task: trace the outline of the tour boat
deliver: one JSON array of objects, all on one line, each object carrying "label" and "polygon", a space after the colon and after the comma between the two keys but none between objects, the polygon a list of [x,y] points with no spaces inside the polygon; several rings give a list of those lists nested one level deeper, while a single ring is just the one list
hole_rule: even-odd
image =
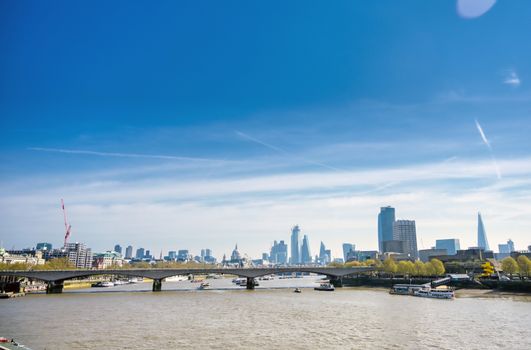
[{"label": "tour boat", "polygon": [[201,283],[199,287],[196,289],[203,290],[207,288],[210,287],[209,283]]},{"label": "tour boat", "polygon": [[112,282],[106,281],[102,281],[104,282],[98,282],[94,284],[92,284],[92,287],[114,287],[114,283]]},{"label": "tour boat", "polygon": [[440,289],[428,287],[418,290],[413,293],[414,296],[431,298],[444,299],[452,299],[456,296],[453,290],[449,288],[444,289]]},{"label": "tour boat", "polygon": [[321,291],[333,291],[335,290],[334,286],[329,283],[321,283],[319,287],[315,287],[314,290]]},{"label": "tour boat", "polygon": [[165,282],[173,282],[186,281],[188,280],[188,276],[182,275],[177,275],[175,276],[166,277],[165,279]]}]

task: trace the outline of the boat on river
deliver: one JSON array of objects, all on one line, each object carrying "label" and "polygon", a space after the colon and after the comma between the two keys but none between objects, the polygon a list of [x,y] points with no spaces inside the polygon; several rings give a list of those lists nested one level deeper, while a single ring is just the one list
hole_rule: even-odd
[{"label": "boat on river", "polygon": [[321,283],[319,287],[315,287],[314,290],[319,291],[334,291],[335,289],[335,288],[332,284],[328,283]]},{"label": "boat on river", "polygon": [[410,284],[395,284],[389,292],[390,294],[403,295],[408,295],[412,296],[432,298],[443,299],[453,299],[455,296],[454,290],[450,288],[446,287],[444,288],[440,287],[436,288],[432,288],[429,284],[418,285]]},{"label": "boat on river", "polygon": [[32,350],[24,345],[23,345],[19,343],[13,339],[10,340],[6,338],[2,337],[0,337],[0,350]]},{"label": "boat on river", "polygon": [[294,291],[294,293],[302,293],[302,290],[300,288],[296,288]]},{"label": "boat on river", "polygon": [[210,287],[210,284],[208,283],[201,283],[199,287],[196,289],[201,290],[202,290],[206,289]]},{"label": "boat on river", "polygon": [[92,287],[114,287],[115,284],[112,282],[108,281],[104,281],[102,282],[98,282],[94,284],[92,284]]}]

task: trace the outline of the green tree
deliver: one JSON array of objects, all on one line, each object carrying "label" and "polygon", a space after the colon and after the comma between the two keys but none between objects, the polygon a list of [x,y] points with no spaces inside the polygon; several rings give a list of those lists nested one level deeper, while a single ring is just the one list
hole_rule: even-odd
[{"label": "green tree", "polygon": [[384,260],[383,265],[383,270],[387,273],[392,275],[393,277],[397,270],[397,266],[394,260],[390,258],[388,258]]},{"label": "green tree", "polygon": [[513,274],[518,272],[519,267],[518,264],[515,259],[511,257],[508,257],[502,260],[502,269],[505,273],[510,275],[511,279]]},{"label": "green tree", "polygon": [[410,275],[412,271],[411,267],[408,263],[407,261],[399,261],[397,265],[397,272],[400,274],[404,276],[406,276]]},{"label": "green tree", "polygon": [[444,275],[445,271],[445,269],[444,265],[440,260],[436,259],[431,259],[430,263],[432,264],[434,270],[434,274],[438,276]]},{"label": "green tree", "polygon": [[524,276],[529,277],[531,274],[531,261],[528,257],[524,255],[520,255],[517,259],[517,262],[521,276]]},{"label": "green tree", "polygon": [[418,260],[414,263],[414,267],[413,265],[414,272],[413,275],[416,276],[425,276],[426,274],[426,269],[425,265],[422,261]]},{"label": "green tree", "polygon": [[64,258],[54,258],[48,261],[43,265],[37,265],[32,268],[35,270],[65,270],[74,269],[76,268],[66,257]]}]

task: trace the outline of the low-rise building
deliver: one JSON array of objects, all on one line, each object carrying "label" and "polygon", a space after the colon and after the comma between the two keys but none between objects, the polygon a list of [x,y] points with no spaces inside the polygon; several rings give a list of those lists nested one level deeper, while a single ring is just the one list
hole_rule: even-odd
[{"label": "low-rise building", "polygon": [[124,260],[120,254],[116,252],[106,251],[108,252],[94,254],[92,266],[97,269],[105,269],[113,267],[120,267],[124,265]]},{"label": "low-rise building", "polygon": [[13,254],[7,251],[3,248],[0,248],[0,263],[9,264],[22,263],[30,265],[44,265],[45,261],[42,256],[42,252],[37,250],[33,254],[29,253],[19,254]]},{"label": "low-rise building", "polygon": [[419,258],[422,262],[426,262],[430,261],[433,257],[444,255],[444,256],[448,255],[448,253],[447,249],[442,249],[433,248],[429,249],[425,249],[419,250]]}]

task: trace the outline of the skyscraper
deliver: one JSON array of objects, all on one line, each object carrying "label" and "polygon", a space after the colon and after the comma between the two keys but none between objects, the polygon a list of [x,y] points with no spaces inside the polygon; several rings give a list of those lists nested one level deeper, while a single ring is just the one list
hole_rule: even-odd
[{"label": "skyscraper", "polygon": [[304,235],[301,248],[301,263],[304,264],[309,264],[312,262],[312,258],[309,245],[309,240],[307,235]]},{"label": "skyscraper", "polygon": [[457,250],[460,250],[460,243],[459,239],[439,239],[441,240],[436,240],[436,249],[446,249],[448,255],[455,255],[457,254]]},{"label": "skyscraper", "polygon": [[128,247],[127,245],[125,256],[126,259],[132,259],[133,253],[133,248],[130,244]]},{"label": "skyscraper", "polygon": [[287,243],[286,245],[283,239],[279,243],[275,240],[270,252],[269,258],[270,262],[271,262],[275,264],[287,264],[288,260],[288,248]]},{"label": "skyscraper", "polygon": [[343,243],[342,247],[343,249],[343,253],[344,261],[346,262],[348,259],[348,255],[350,251],[354,251],[355,249],[355,245],[350,243]]},{"label": "skyscraper", "polygon": [[139,259],[143,259],[145,254],[144,248],[138,248],[136,251],[136,258]]},{"label": "skyscraper", "polygon": [[298,225],[297,225],[292,228],[291,241],[291,258],[290,262],[295,265],[301,263],[301,258],[300,237],[300,230]]},{"label": "skyscraper", "polygon": [[122,247],[118,244],[117,243],[114,247],[114,251],[121,254],[122,252]]},{"label": "skyscraper", "polygon": [[381,207],[381,210],[378,216],[378,231],[379,251],[383,253],[383,241],[393,240],[393,224],[395,220],[395,209],[389,206],[385,207]]},{"label": "skyscraper", "polygon": [[416,234],[416,226],[414,220],[396,220],[393,225],[393,232],[394,240],[403,241],[404,243],[404,253],[408,254],[414,259],[418,258],[418,254]]},{"label": "skyscraper", "polygon": [[486,251],[490,250],[485,230],[481,215],[478,211],[478,247],[483,249]]},{"label": "skyscraper", "polygon": [[318,260],[319,263],[325,265],[331,262],[331,251],[326,249],[326,248],[323,242],[321,240],[320,250]]}]

